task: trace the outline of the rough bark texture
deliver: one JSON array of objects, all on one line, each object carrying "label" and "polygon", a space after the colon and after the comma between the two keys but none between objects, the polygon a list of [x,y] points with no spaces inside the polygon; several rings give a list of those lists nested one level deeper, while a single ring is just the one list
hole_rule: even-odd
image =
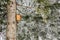
[{"label": "rough bark texture", "polygon": [[16,11],[16,1],[14,0],[9,0],[7,6],[7,11],[8,11],[7,15],[8,19],[6,20],[8,20],[7,25],[7,34],[6,32],[7,36],[6,35],[7,39],[5,40],[16,40],[16,21],[15,17],[16,13],[15,15]]}]

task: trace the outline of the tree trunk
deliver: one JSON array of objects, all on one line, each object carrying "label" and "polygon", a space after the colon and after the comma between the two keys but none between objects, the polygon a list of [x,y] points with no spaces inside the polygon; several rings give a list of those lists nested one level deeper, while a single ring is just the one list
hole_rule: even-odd
[{"label": "tree trunk", "polygon": [[6,32],[7,30],[6,35],[6,40],[16,40],[16,21],[15,17],[16,13],[16,0],[9,0],[7,4],[7,22],[8,20],[7,25],[7,29]]}]

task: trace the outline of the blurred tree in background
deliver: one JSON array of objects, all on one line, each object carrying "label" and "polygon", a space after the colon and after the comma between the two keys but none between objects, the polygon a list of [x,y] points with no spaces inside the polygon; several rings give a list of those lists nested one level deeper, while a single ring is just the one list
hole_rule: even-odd
[{"label": "blurred tree in background", "polygon": [[[41,40],[39,39],[44,40],[60,40],[59,36],[60,38],[59,34],[60,36],[60,26],[59,28],[60,24],[59,25],[60,21],[60,15],[59,11],[60,9],[60,5],[59,0],[16,0],[17,8],[16,12],[17,11],[16,13],[21,15],[22,17],[21,21],[17,23],[18,28],[17,29],[17,40]],[[7,7],[6,9],[7,5],[7,0],[0,0],[0,28],[1,26],[3,31],[1,31],[5,34],[3,35],[7,35],[4,33],[7,31],[5,31],[7,23]]]},{"label": "blurred tree in background", "polygon": [[6,6],[7,8],[7,2],[4,0],[0,0],[0,24],[4,24],[2,23],[7,24],[5,23],[6,21],[5,22],[7,11]]}]

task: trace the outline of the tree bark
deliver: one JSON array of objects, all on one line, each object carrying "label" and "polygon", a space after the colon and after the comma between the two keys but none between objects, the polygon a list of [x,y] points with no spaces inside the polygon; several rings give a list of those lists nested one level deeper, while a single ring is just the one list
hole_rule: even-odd
[{"label": "tree bark", "polygon": [[7,22],[8,20],[7,25],[6,36],[6,40],[16,40],[16,16],[15,18],[16,12],[16,0],[9,0],[7,4]]}]

